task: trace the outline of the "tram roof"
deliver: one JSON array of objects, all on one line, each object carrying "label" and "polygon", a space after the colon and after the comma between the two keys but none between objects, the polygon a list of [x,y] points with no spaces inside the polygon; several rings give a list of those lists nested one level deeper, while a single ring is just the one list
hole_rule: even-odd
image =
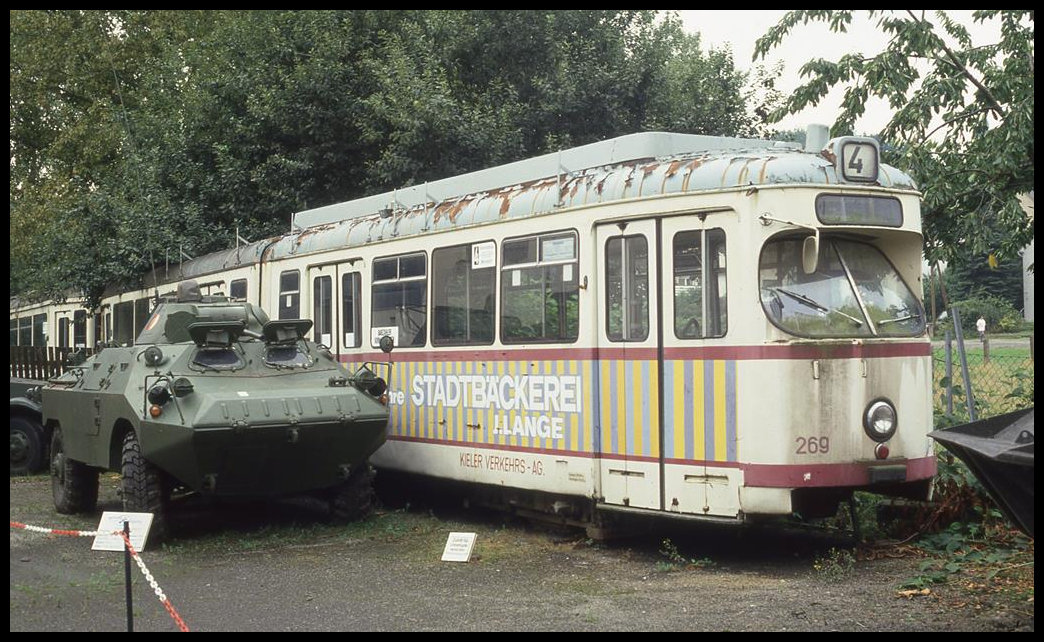
[{"label": "tram roof", "polygon": [[[298,213],[294,220],[305,229],[280,237],[266,253],[266,258],[304,254],[504,220],[530,217],[562,209],[641,197],[782,184],[847,184],[827,154],[802,151],[796,144],[754,139],[726,138],[652,132],[630,135],[423,185]],[[877,186],[913,190],[917,187],[910,176],[892,167],[881,164]]]},{"label": "tram roof", "polygon": [[646,160],[716,150],[770,148],[797,145],[768,140],[656,132],[642,132],[597,142],[423,184],[403,188],[389,192],[299,212],[294,217],[294,226],[308,228],[374,214],[384,209],[408,209],[528,182],[631,161]]}]

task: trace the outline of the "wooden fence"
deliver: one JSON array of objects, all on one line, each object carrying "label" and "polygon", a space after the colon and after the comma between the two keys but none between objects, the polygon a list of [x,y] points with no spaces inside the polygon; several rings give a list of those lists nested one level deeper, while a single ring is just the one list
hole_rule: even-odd
[{"label": "wooden fence", "polygon": [[[60,375],[66,368],[64,363],[66,356],[78,349],[72,348],[21,346],[10,346],[10,377],[43,380]],[[92,349],[81,349],[87,357],[94,353]]]}]

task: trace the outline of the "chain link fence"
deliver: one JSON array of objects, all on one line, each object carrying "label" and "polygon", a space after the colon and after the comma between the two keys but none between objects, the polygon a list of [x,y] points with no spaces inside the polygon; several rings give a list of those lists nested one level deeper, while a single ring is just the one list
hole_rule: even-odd
[{"label": "chain link fence", "polygon": [[1033,337],[974,337],[965,337],[963,355],[955,338],[948,333],[942,337],[937,337],[933,350],[933,392],[936,414],[946,418],[950,424],[979,420],[1033,406],[1034,374]]}]

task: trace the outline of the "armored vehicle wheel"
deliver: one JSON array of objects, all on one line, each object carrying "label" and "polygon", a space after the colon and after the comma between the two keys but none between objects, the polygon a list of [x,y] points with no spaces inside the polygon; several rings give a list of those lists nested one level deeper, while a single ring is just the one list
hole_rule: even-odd
[{"label": "armored vehicle wheel", "polygon": [[51,447],[51,463],[52,493],[56,511],[65,514],[72,514],[92,511],[97,505],[99,487],[98,483],[99,471],[67,456],[64,448],[61,428],[56,428],[52,436]]},{"label": "armored vehicle wheel", "polygon": [[373,486],[374,470],[367,464],[361,469],[352,474],[347,481],[334,489],[331,500],[331,512],[334,520],[341,522],[355,521],[362,519],[371,513],[376,503],[376,494]]},{"label": "armored vehicle wheel", "polygon": [[161,540],[167,533],[166,511],[170,495],[170,486],[166,482],[166,475],[142,456],[140,445],[135,434],[132,430],[124,438],[121,461],[121,486],[123,506],[124,510],[133,512],[152,513],[153,517],[149,533],[149,542]]},{"label": "armored vehicle wheel", "polygon": [[28,475],[44,469],[46,463],[43,430],[39,423],[26,417],[12,416],[10,424],[10,475]]}]

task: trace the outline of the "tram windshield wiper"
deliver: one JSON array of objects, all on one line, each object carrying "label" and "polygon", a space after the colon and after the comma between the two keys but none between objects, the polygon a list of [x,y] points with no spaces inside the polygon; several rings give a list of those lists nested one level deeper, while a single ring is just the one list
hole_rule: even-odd
[{"label": "tram windshield wiper", "polygon": [[774,287],[773,289],[794,299],[822,313],[826,314],[831,312],[837,314],[850,320],[857,326],[862,326],[863,322],[860,320],[836,309],[826,307],[816,301],[805,295],[782,288],[778,287]]},{"label": "tram windshield wiper", "polygon": [[881,326],[887,324],[900,322],[922,318],[918,313],[913,315],[909,315],[897,317],[889,319],[882,320],[877,322],[877,326]]}]

